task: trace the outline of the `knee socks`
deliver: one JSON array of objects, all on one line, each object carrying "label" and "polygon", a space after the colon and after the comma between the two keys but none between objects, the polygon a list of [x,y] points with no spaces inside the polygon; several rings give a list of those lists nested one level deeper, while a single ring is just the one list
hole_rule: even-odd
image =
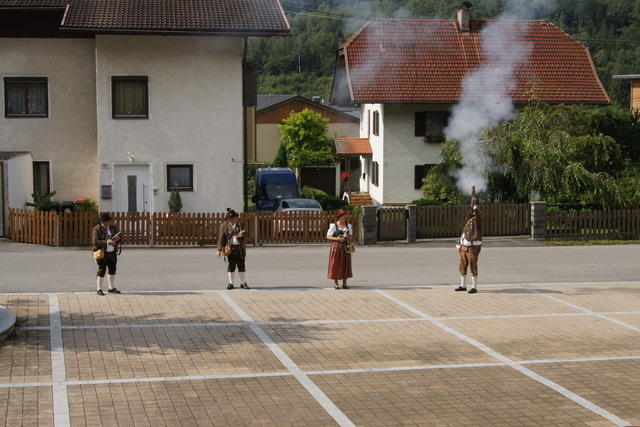
[{"label": "knee socks", "polygon": [[228,276],[229,284],[234,284],[235,276],[235,272],[228,272]]},{"label": "knee socks", "polygon": [[474,289],[477,288],[477,276],[472,276],[472,286]]},{"label": "knee socks", "polygon": [[239,279],[240,277],[241,284],[245,284],[246,283],[245,276],[245,272],[240,272],[238,273],[239,275]]},{"label": "knee socks", "polygon": [[115,275],[108,275],[108,287],[110,290],[115,289]]},{"label": "knee socks", "polygon": [[460,286],[462,287],[466,287],[467,277],[465,274],[464,276],[460,276]]},{"label": "knee socks", "polygon": [[102,284],[104,280],[104,277],[97,276],[97,290],[101,290],[102,288]]}]

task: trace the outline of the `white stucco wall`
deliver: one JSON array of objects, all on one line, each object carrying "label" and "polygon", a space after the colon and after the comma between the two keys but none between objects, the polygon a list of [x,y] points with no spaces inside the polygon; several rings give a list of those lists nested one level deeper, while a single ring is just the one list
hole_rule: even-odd
[{"label": "white stucco wall", "polygon": [[25,203],[33,201],[31,195],[33,192],[33,179],[32,158],[31,154],[25,154],[11,158],[5,162],[7,185],[7,193],[8,208],[17,209],[25,209]]},{"label": "white stucco wall", "polygon": [[[384,110],[387,108],[381,104],[363,104],[361,108],[362,110],[361,118],[360,135],[361,138],[369,138],[373,155],[367,159],[362,158],[362,170],[366,173],[366,177],[360,180],[360,191],[367,192],[367,190],[374,201],[380,204],[385,203],[384,187],[385,177],[384,164],[386,155],[383,144],[383,138],[385,130]],[[371,183],[372,162],[375,161],[379,163],[379,177],[377,186]],[[373,134],[373,112],[377,110],[380,114],[379,135],[377,136]]]},{"label": "white stucco wall", "polygon": [[0,38],[0,78],[9,77],[48,77],[49,118],[4,118],[4,92],[1,98],[3,112],[0,116],[0,151],[30,151],[34,161],[50,161],[51,189],[57,192],[55,200],[71,200],[81,197],[97,198],[98,179],[97,164],[95,97],[95,74],[94,39]]},{"label": "white stucco wall", "polygon": [[389,204],[400,203],[408,203],[423,196],[421,191],[414,189],[415,165],[434,164],[440,163],[441,143],[426,143],[423,137],[415,137],[415,112],[430,111],[446,111],[451,107],[447,105],[397,104],[385,104],[381,128],[384,140],[384,176],[381,168],[380,174],[383,179],[382,183],[384,192],[383,203]]},{"label": "white stucco wall", "polygon": [[[268,163],[272,162],[276,155],[280,144],[280,140],[279,125],[274,123],[264,123],[256,125],[257,157],[258,162]],[[359,136],[359,123],[328,123],[327,136],[332,139],[342,137],[350,137],[355,138]]]},{"label": "white stucco wall", "polygon": [[[194,165],[194,192],[181,192],[183,211],[222,211],[227,207],[242,209],[243,177],[242,54],[242,42],[241,38],[168,36],[117,36],[105,35],[96,37],[97,128],[101,185],[111,184],[113,179],[113,164],[128,162],[128,153],[133,152],[136,164],[149,165],[152,176],[152,186],[157,194],[153,195],[148,210],[167,211],[169,195],[166,189],[166,164],[189,163]],[[149,119],[113,119],[111,108],[111,76],[142,75],[148,77],[149,91]],[[113,201],[106,200],[101,203],[104,209],[110,209]]]}]

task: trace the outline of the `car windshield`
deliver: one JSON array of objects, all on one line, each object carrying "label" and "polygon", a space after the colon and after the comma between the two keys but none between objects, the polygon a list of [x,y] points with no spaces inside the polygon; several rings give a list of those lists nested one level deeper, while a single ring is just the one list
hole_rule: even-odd
[{"label": "car windshield", "polygon": [[303,199],[297,199],[295,200],[287,200],[282,202],[282,208],[297,209],[317,209],[321,208],[318,201],[311,199],[307,200]]},{"label": "car windshield", "polygon": [[292,184],[265,184],[265,192],[268,200],[273,200],[278,199],[293,198],[298,197],[297,190],[297,186]]}]

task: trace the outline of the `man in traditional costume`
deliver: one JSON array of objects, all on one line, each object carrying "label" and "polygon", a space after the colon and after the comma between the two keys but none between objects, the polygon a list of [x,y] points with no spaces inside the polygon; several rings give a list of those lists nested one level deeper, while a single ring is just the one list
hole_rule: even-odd
[{"label": "man in traditional costume", "polygon": [[249,288],[245,276],[246,268],[245,264],[246,256],[246,244],[248,233],[239,222],[239,214],[232,209],[227,208],[226,220],[221,225],[219,230],[217,252],[218,257],[223,255],[227,258],[228,264],[228,281],[227,290],[234,289],[235,272],[237,267],[240,283],[240,288],[248,290]]},{"label": "man in traditional costume", "polygon": [[460,284],[454,291],[467,291],[467,271],[470,270],[472,278],[472,287],[467,292],[471,294],[477,293],[478,259],[482,243],[482,227],[481,216],[479,210],[475,187],[473,185],[472,190],[471,204],[472,208],[467,217],[460,240],[457,246],[460,260],[459,264]]}]

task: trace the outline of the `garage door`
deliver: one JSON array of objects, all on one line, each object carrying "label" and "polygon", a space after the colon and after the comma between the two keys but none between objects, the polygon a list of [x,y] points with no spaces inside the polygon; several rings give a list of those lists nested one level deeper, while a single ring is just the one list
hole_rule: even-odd
[{"label": "garage door", "polygon": [[332,195],[336,195],[336,167],[308,167],[302,168],[301,175],[301,183],[303,187],[305,186],[322,190],[328,194]]}]

